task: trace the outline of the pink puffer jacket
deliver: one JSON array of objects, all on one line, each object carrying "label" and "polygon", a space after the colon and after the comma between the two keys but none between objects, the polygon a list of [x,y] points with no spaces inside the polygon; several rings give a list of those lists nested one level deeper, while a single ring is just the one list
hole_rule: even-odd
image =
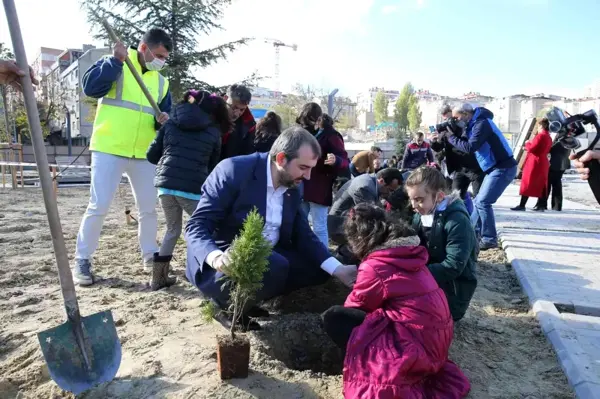
[{"label": "pink puffer jacket", "polygon": [[349,399],[453,399],[464,398],[470,390],[470,383],[459,367],[447,358],[453,335],[453,323],[444,292],[440,289],[426,266],[428,257],[426,249],[418,246],[418,238],[410,237],[392,242],[368,255],[359,266],[357,280],[345,303],[346,307],[359,308],[368,312],[366,319],[360,326],[354,329],[348,344],[344,367],[344,398]]}]

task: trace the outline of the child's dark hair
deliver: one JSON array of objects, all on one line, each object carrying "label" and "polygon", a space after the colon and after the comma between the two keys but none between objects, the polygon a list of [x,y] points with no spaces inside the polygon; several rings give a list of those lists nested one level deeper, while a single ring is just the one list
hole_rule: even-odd
[{"label": "child's dark hair", "polygon": [[318,118],[317,122],[317,126],[321,129],[328,129],[333,128],[334,122],[332,118],[327,114],[323,114]]},{"label": "child's dark hair", "polygon": [[212,94],[206,91],[189,90],[184,95],[182,103],[188,103],[197,104],[201,109],[212,117],[215,123],[219,128],[222,134],[226,134],[231,130],[233,126],[226,101],[221,97],[215,94]]},{"label": "child's dark hair", "polygon": [[350,210],[348,217],[345,223],[345,233],[352,251],[359,259],[363,259],[370,253],[383,245],[387,242],[396,239],[407,237],[416,236],[417,234],[407,223],[394,217],[383,209],[373,204],[367,203],[360,203]]},{"label": "child's dark hair", "polygon": [[300,114],[297,118],[296,123],[305,128],[308,127],[312,127],[316,124],[318,119],[322,116],[323,113],[321,107],[317,103],[311,102],[304,105]]},{"label": "child's dark hair", "polygon": [[255,136],[255,142],[259,142],[266,139],[272,137],[276,138],[281,134],[282,128],[282,120],[280,116],[273,111],[269,111],[257,124]]},{"label": "child's dark hair", "polygon": [[447,192],[447,182],[442,172],[435,168],[427,166],[422,166],[412,172],[406,180],[405,185],[406,188],[424,185],[427,191],[431,193],[436,193],[440,191]]},{"label": "child's dark hair", "polygon": [[340,176],[341,177],[337,177],[333,185],[333,191],[334,193],[338,191],[347,183],[350,179]]},{"label": "child's dark hair", "polygon": [[399,188],[391,193],[386,199],[390,206],[393,211],[403,211],[410,207],[410,201],[408,195],[403,187],[399,187]]},{"label": "child's dark hair", "polygon": [[414,212],[410,204],[410,200],[406,192],[402,186],[389,195],[386,200],[389,204],[393,217],[409,222],[413,219]]},{"label": "child's dark hair", "polygon": [[452,181],[452,192],[457,191],[463,201],[466,197],[467,191],[471,183],[469,177],[465,173],[459,172],[455,174],[454,178]]}]

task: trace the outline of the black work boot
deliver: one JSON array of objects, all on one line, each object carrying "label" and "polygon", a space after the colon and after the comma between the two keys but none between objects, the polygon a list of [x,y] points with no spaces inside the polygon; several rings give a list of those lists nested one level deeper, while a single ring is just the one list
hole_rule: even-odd
[{"label": "black work boot", "polygon": [[169,273],[170,263],[172,256],[161,256],[157,253],[155,253],[152,262],[152,278],[150,284],[151,290],[155,291],[160,289],[174,285],[176,282],[176,278],[169,277]]}]

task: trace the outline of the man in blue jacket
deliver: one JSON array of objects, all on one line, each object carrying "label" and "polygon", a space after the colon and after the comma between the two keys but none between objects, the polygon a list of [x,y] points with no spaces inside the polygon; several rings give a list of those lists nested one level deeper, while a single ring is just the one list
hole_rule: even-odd
[{"label": "man in blue jacket", "polygon": [[[301,208],[301,198],[297,187],[305,179],[310,179],[311,170],[316,164],[321,154],[320,145],[311,133],[300,127],[292,127],[283,132],[274,143],[269,153],[259,153],[231,158],[221,161],[208,177],[203,186],[200,202],[186,227],[187,257],[186,278],[221,309],[227,309],[229,297],[229,288],[222,289],[229,259],[228,250],[234,238],[239,234],[247,215],[255,206],[265,221],[263,234],[273,246],[273,251],[269,259],[269,268],[263,278],[263,286],[254,299],[261,301],[307,286],[321,284],[332,274],[348,286],[352,286],[357,274],[357,267],[343,265],[332,256],[327,248],[313,233]],[[248,317],[265,312],[253,307],[242,315],[242,326],[248,328],[257,328],[257,324],[250,324]],[[231,321],[224,312],[219,312],[215,318],[228,328]]]},{"label": "man in blue jacket", "polygon": [[493,121],[493,113],[487,109],[482,107],[473,108],[470,104],[464,104],[454,109],[453,116],[459,119],[459,125],[466,129],[466,135],[459,136],[454,134],[447,134],[446,138],[451,145],[463,152],[469,154],[474,154],[481,168],[486,175],[474,202],[474,209],[471,216],[471,220],[476,232],[481,239],[480,250],[486,250],[498,246],[493,205],[503,193],[508,186],[514,179],[517,173],[517,163],[513,156],[513,152],[504,136]]}]

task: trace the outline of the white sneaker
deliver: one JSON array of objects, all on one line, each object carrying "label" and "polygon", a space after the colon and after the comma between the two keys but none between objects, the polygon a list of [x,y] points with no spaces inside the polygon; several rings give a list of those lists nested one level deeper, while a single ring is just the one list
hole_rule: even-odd
[{"label": "white sneaker", "polygon": [[91,270],[92,266],[89,260],[85,259],[77,259],[73,268],[72,269],[73,282],[81,286],[88,286],[94,283],[93,275]]}]

